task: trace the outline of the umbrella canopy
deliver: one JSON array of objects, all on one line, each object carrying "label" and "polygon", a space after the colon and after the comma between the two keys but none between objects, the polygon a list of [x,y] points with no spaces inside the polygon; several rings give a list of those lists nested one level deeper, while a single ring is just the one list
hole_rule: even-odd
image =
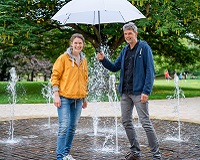
[{"label": "umbrella canopy", "polygon": [[104,23],[117,23],[115,22],[121,23],[125,23],[129,21],[138,19],[146,17],[135,7],[128,1],[126,0],[72,0],[63,6],[52,18],[53,20],[57,20],[58,21],[62,24],[76,23],[83,24],[92,24],[92,25]]}]

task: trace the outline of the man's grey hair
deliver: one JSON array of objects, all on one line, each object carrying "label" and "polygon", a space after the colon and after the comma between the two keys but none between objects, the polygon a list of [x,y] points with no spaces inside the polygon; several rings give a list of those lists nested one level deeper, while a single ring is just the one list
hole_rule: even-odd
[{"label": "man's grey hair", "polygon": [[123,26],[123,31],[132,29],[134,32],[137,32],[137,26],[132,22],[130,22],[126,24]]}]

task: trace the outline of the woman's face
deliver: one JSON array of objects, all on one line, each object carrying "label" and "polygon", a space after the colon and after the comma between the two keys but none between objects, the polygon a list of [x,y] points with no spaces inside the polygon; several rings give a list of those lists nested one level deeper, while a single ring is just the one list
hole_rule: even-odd
[{"label": "woman's face", "polygon": [[72,41],[74,42],[71,42],[71,45],[73,49],[73,52],[78,53],[80,53],[82,51],[84,44],[82,40],[83,39],[81,39],[77,37]]}]

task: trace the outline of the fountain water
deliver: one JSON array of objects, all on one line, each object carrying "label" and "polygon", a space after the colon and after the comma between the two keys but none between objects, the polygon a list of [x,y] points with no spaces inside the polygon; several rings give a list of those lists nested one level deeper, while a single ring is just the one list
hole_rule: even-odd
[{"label": "fountain water", "polygon": [[[119,105],[118,100],[117,94],[116,92],[116,88],[115,83],[116,85],[116,80],[114,75],[111,75],[109,79],[109,92],[108,94],[110,105],[111,106],[114,108],[115,118],[115,134],[116,150],[114,151],[118,152],[118,125],[117,114],[117,110],[119,110],[118,103]],[[104,147],[105,145],[106,143],[104,143]],[[108,140],[106,138],[106,141],[105,142]]]},{"label": "fountain water", "polygon": [[[167,140],[182,141],[181,136],[181,130],[180,115],[180,100],[183,98],[185,98],[184,92],[179,88],[179,79],[176,73],[174,75],[174,80],[175,86],[174,95],[168,96],[167,97],[170,101],[174,107],[174,113],[177,113],[178,121],[178,138],[167,138]],[[172,103],[172,100],[175,100],[175,104]]]},{"label": "fountain water", "polygon": [[13,67],[9,70],[10,74],[10,81],[8,82],[7,91],[10,93],[11,97],[9,97],[9,102],[11,105],[11,114],[9,122],[10,124],[9,130],[8,134],[9,132],[9,137],[7,143],[16,143],[20,140],[15,140],[14,137],[14,111],[17,97],[16,90],[16,84],[18,80],[18,76],[17,75],[14,67]]},{"label": "fountain water", "polygon": [[[99,120],[98,113],[98,109],[100,106],[99,102],[100,102],[106,97],[102,97],[102,95],[106,95],[107,93],[108,84],[106,81],[109,77],[108,70],[104,68],[100,62],[98,61],[97,61],[96,57],[93,57],[91,65],[89,66],[90,70],[89,77],[89,92],[88,99],[91,103],[92,102],[96,103],[93,108],[94,108],[93,121],[94,136],[97,136],[98,132],[98,126]],[[109,54],[109,50],[106,46],[101,49],[107,57],[109,57],[108,52]]]},{"label": "fountain water", "polygon": [[[98,128],[98,123],[99,121],[97,111],[98,113],[97,108],[98,110],[98,105],[95,105],[94,110],[93,121],[94,135],[95,136],[97,136]],[[94,102],[94,101],[93,100],[93,102]]]},{"label": "fountain water", "polygon": [[[50,80],[47,85],[43,84],[42,93],[43,97],[46,99],[48,107],[49,106],[50,106],[53,94],[53,91],[52,86]],[[49,112],[48,121],[48,128],[50,128],[50,114]]]},{"label": "fountain water", "polygon": [[[118,99],[116,91],[116,85],[115,87],[116,82],[115,77],[114,75],[109,76],[109,71],[103,67],[101,63],[94,57],[92,65],[90,68],[89,85],[90,83],[89,90],[89,98],[88,98],[91,102],[95,102],[94,109],[93,120],[94,136],[95,136],[99,135],[98,130],[98,124],[100,120],[98,116],[98,108],[101,107],[99,102],[104,101],[108,99],[110,105],[113,109],[115,113],[117,113],[118,105]],[[104,130],[104,134],[105,138],[102,151],[109,152],[112,150],[112,152],[118,152],[118,127],[117,116],[115,116],[115,122],[113,125],[115,126],[115,130],[114,132],[110,130]],[[102,51],[108,59],[110,59],[109,54],[110,51],[108,46],[103,46],[101,49]],[[113,146],[114,140],[115,142],[115,149],[111,149],[106,146],[111,145]],[[108,128],[105,126],[108,124],[104,124],[104,128]],[[113,137],[115,137],[115,140],[114,139],[113,141]],[[108,97],[104,96],[108,95]],[[112,135],[116,134],[115,135],[115,136]]]}]

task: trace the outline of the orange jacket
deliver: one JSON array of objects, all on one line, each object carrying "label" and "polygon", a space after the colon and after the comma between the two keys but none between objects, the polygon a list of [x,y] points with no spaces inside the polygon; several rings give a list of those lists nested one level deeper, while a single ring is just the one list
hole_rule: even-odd
[{"label": "orange jacket", "polygon": [[81,51],[80,56],[80,63],[79,67],[78,65],[75,61],[75,59],[71,53],[69,49],[64,53],[65,54],[60,55],[54,64],[51,77],[51,81],[53,88],[54,91],[59,91],[59,95],[68,98],[78,99],[81,98],[85,98],[88,94],[87,86],[88,82],[88,74],[87,61],[83,53]]}]

